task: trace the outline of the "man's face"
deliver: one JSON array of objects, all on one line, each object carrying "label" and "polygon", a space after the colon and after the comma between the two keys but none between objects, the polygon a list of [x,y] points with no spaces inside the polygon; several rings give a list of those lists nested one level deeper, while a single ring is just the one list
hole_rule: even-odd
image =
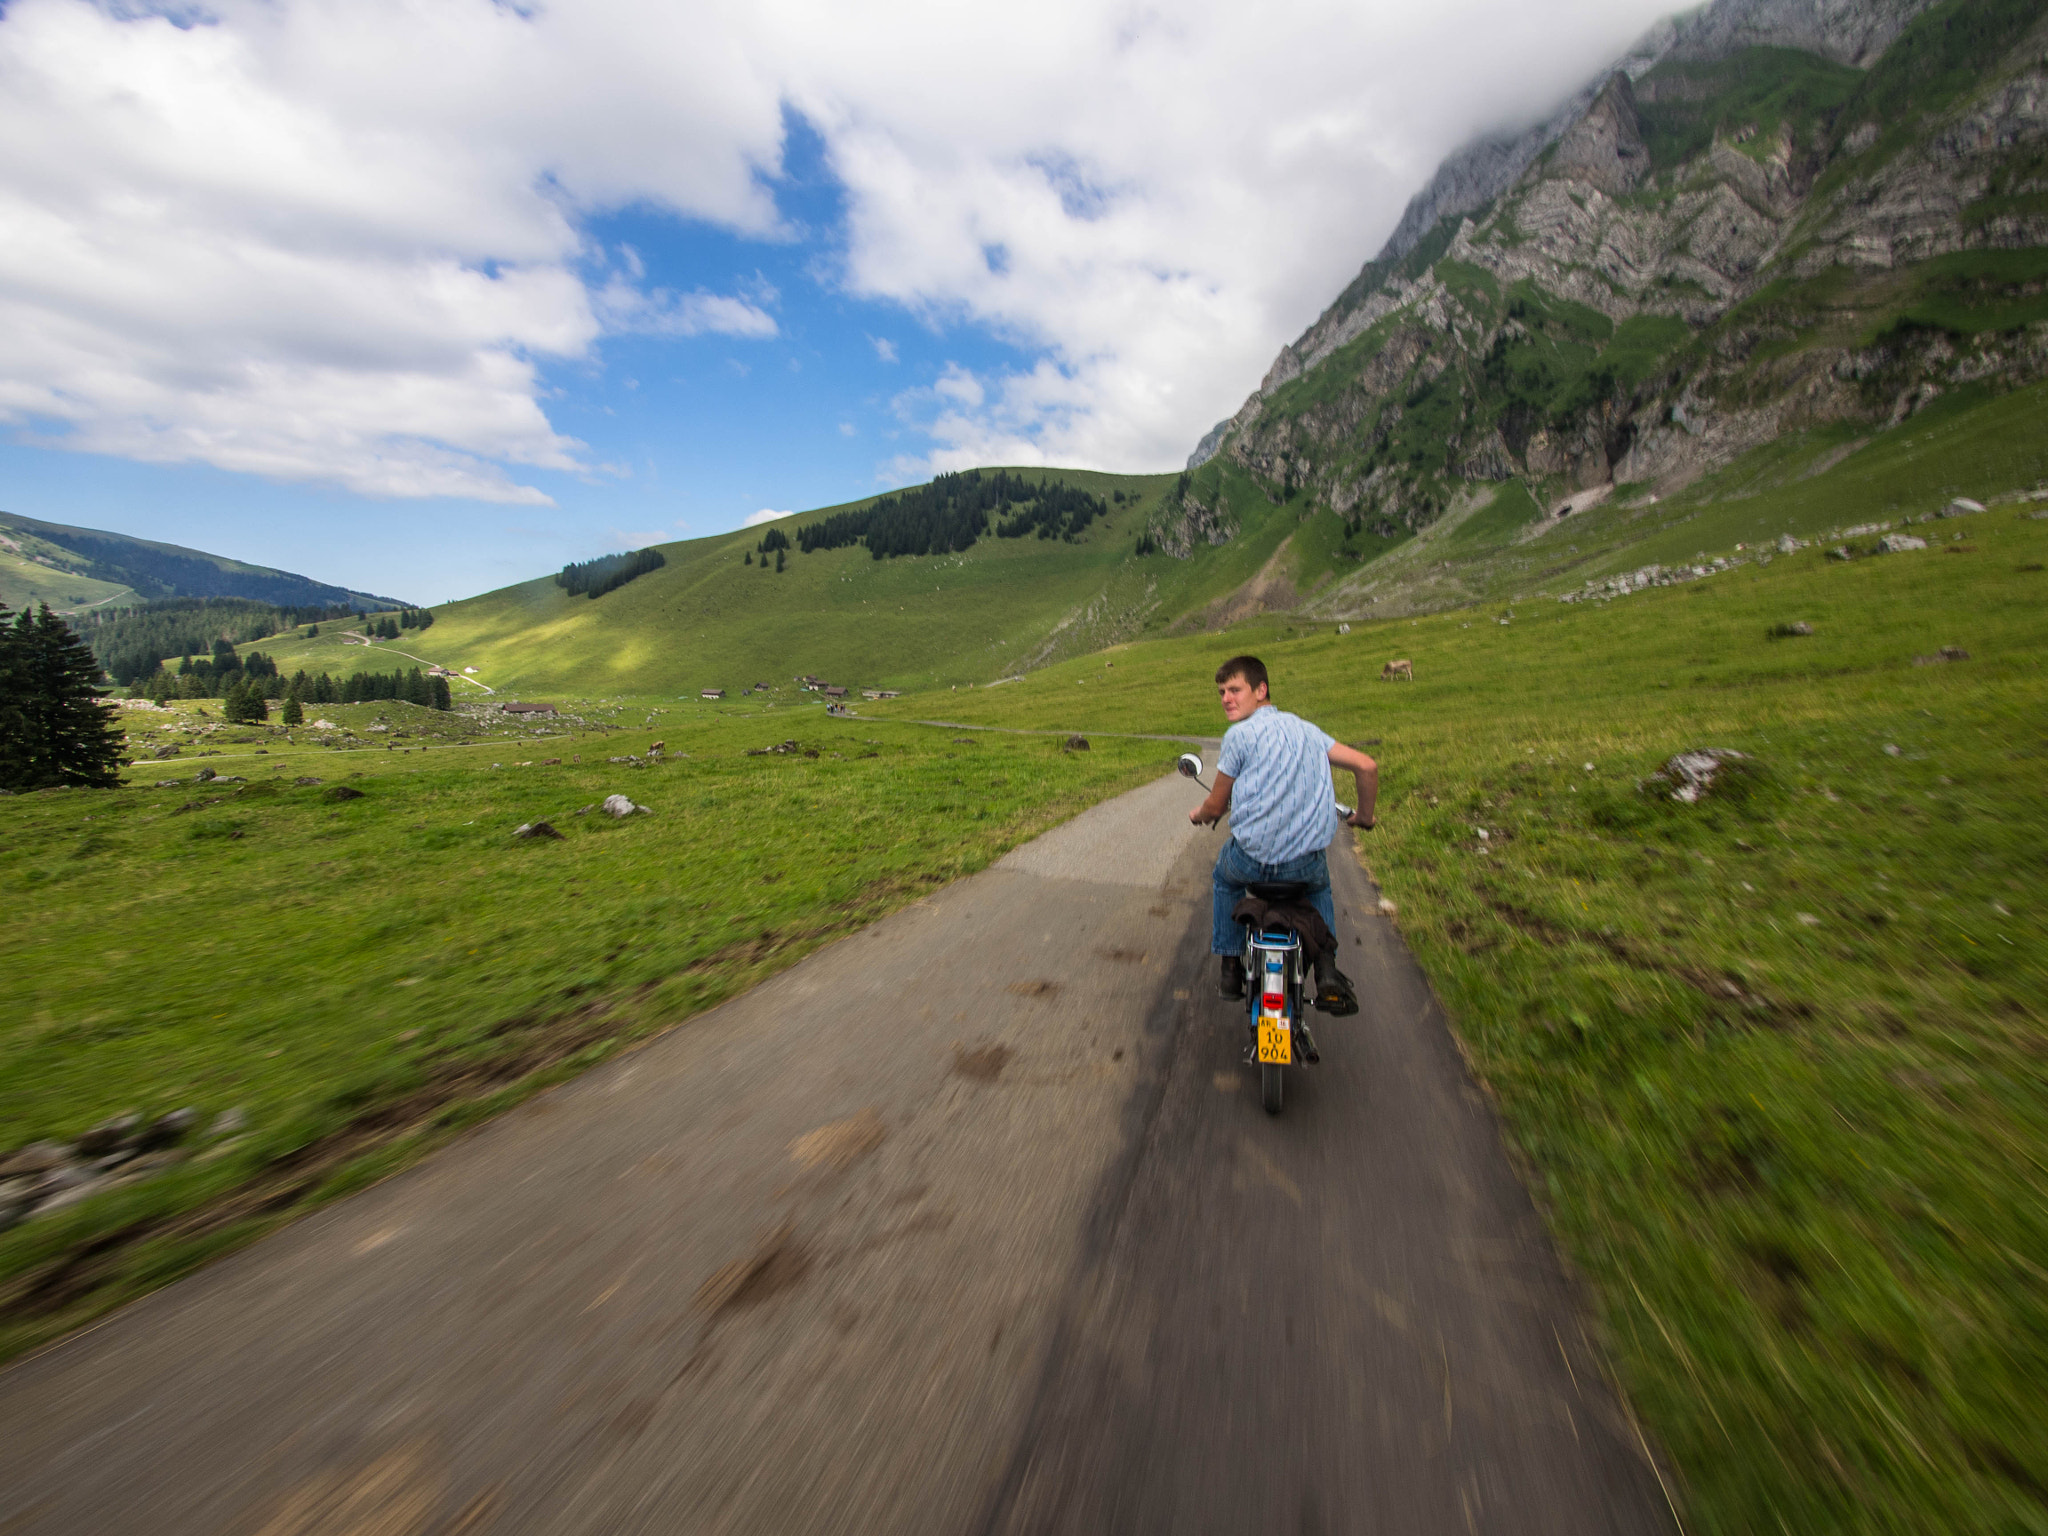
[{"label": "man's face", "polygon": [[1268,686],[1262,683],[1255,690],[1242,675],[1232,675],[1219,685],[1219,694],[1225,718],[1232,723],[1242,720],[1268,702]]}]

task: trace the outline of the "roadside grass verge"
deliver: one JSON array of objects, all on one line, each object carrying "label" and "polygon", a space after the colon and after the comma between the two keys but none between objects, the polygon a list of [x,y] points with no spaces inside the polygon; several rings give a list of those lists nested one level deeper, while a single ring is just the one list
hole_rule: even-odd
[{"label": "roadside grass verge", "polygon": [[[0,1148],[71,1136],[119,1112],[241,1109],[248,1125],[166,1173],[0,1233],[0,1358],[58,1334],[313,1205],[380,1177],[477,1119],[695,1014],[1170,763],[1165,744],[1100,741],[1084,754],[1045,740],[1002,744],[786,707],[758,718],[666,715],[652,728],[536,738],[520,727],[420,752],[433,712],[390,705],[322,706],[322,714],[365,733],[380,713],[410,733],[396,748],[286,746],[276,734],[216,730],[217,754],[138,764],[135,784],[177,777],[175,787],[51,792],[0,799],[0,878],[15,895],[0,941],[11,1003],[0,1023]],[[165,739],[202,720],[191,705],[172,715],[133,713],[126,723]],[[620,821],[579,811],[613,792],[653,809]],[[658,767],[607,763],[659,736],[670,754]],[[564,839],[514,840],[514,827],[544,818]],[[611,716],[644,720],[650,701],[617,700]],[[802,747],[789,755],[746,755],[791,737]],[[196,783],[202,766],[247,784]]]},{"label": "roadside grass verge", "polygon": [[[1003,687],[949,696],[950,718],[1006,726],[1218,732],[1210,670],[1233,650],[1255,649],[1273,669],[1277,701],[1374,752],[1383,765],[1382,825],[1358,844],[1448,1010],[1562,1245],[1587,1277],[1626,1388],[1680,1472],[1688,1529],[1710,1533],[2048,1530],[2048,985],[2048,525],[2009,507],[1921,531],[1964,534],[1968,549],[1828,562],[1816,551],[1602,604],[1497,606],[1290,640],[1261,629],[1124,648]],[[1698,746],[1748,753],[1724,792],[1684,805],[1651,778],[1673,753]],[[1378,683],[1382,661],[1411,657],[1416,683]],[[1814,626],[1809,637],[1769,638],[1794,620]],[[1949,645],[1969,659],[1914,664]]]}]

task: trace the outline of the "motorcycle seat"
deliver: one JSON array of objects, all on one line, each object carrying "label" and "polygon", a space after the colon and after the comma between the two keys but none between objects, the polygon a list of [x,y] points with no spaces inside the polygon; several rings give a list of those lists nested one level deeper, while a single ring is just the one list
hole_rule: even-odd
[{"label": "motorcycle seat", "polygon": [[1245,888],[1248,894],[1270,905],[1290,903],[1300,900],[1308,894],[1310,887],[1306,882],[1251,882]]}]

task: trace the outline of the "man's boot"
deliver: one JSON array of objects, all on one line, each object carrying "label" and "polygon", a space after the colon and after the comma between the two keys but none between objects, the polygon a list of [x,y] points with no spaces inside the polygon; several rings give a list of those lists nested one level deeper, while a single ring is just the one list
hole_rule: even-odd
[{"label": "man's boot", "polygon": [[1335,966],[1334,954],[1324,954],[1315,961],[1316,995],[1315,1006],[1322,1011],[1336,1017],[1355,1015],[1360,1009],[1352,982]]},{"label": "man's boot", "polygon": [[1242,1001],[1245,996],[1243,967],[1239,956],[1226,955],[1221,958],[1219,994],[1222,999],[1228,1001]]}]

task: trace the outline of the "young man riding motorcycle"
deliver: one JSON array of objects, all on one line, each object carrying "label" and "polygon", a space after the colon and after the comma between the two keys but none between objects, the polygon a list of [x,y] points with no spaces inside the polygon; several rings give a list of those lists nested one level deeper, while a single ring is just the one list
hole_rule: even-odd
[{"label": "young man riding motorcycle", "polygon": [[[1270,701],[1268,671],[1258,658],[1241,654],[1221,664],[1214,677],[1228,722],[1210,794],[1189,816],[1196,825],[1214,824],[1228,811],[1233,830],[1216,863],[1213,884],[1212,951],[1222,957],[1219,993],[1227,1000],[1243,999],[1242,934],[1231,913],[1251,882],[1299,882],[1308,886],[1307,899],[1334,935],[1335,916],[1325,851],[1341,825],[1328,777],[1332,766],[1353,773],[1359,801],[1347,824],[1368,829],[1376,825],[1377,765],[1374,758],[1336,741],[1312,723],[1277,709]],[[1318,968],[1316,1007],[1335,1016],[1355,1013],[1359,1004],[1349,985],[1333,965]]]}]

